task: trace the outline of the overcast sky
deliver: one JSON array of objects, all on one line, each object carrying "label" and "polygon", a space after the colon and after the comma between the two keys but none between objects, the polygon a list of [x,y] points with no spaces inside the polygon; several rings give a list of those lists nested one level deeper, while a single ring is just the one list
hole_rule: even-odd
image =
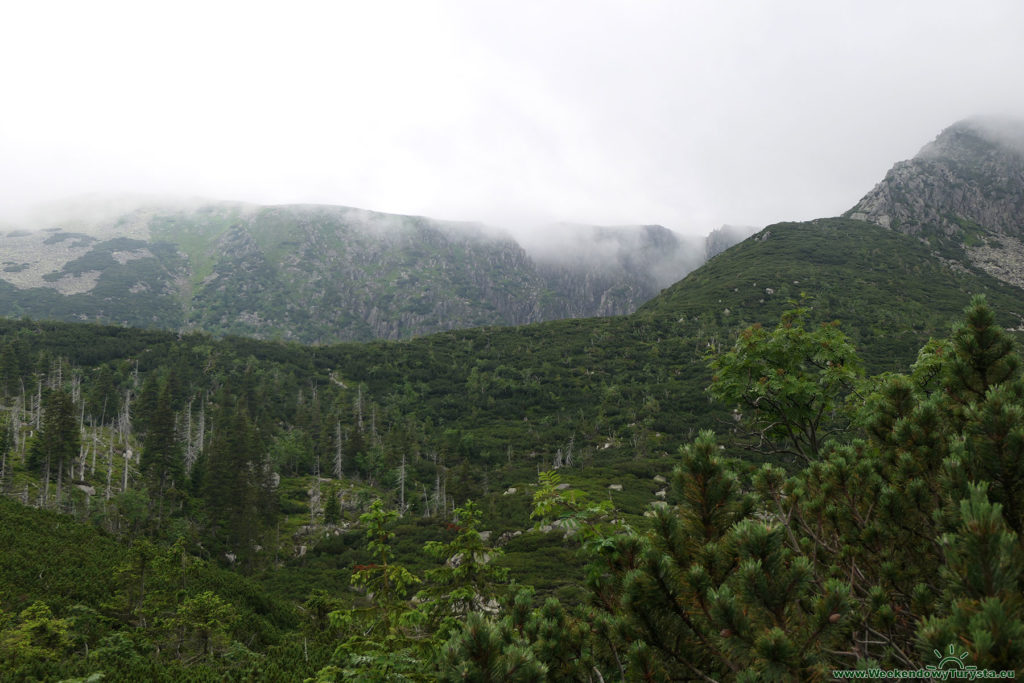
[{"label": "overcast sky", "polygon": [[517,226],[559,221],[611,224],[659,223],[684,233],[703,233],[724,223],[757,225],[838,214],[853,205],[897,160],[908,158],[946,126],[972,114],[1024,115],[1024,3],[1014,0],[988,2],[868,0],[709,2],[575,1],[350,2],[33,2],[6,2],[0,18],[0,208],[88,193],[130,192],[197,195],[265,203],[316,202]]}]

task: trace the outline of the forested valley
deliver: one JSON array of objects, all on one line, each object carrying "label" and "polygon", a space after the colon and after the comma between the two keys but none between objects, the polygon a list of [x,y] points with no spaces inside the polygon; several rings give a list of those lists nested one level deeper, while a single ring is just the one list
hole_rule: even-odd
[{"label": "forested valley", "polygon": [[951,271],[915,240],[854,220],[775,225],[712,261],[631,316],[448,332],[406,341],[315,346],[33,320],[0,320],[0,677],[4,680],[823,680],[838,668],[919,668],[952,647],[980,668],[1011,671],[1023,664],[1024,382],[1012,329],[1023,311],[1015,289],[979,273]]}]

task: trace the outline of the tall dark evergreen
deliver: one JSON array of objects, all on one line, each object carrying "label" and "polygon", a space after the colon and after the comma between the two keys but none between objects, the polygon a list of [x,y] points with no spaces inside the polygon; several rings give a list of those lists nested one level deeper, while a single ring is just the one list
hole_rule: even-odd
[{"label": "tall dark evergreen", "polygon": [[965,322],[956,329],[952,338],[954,353],[947,366],[945,389],[954,407],[953,413],[964,430],[966,453],[964,464],[968,476],[973,480],[989,482],[989,497],[1001,505],[1006,522],[1018,535],[1024,532],[1024,382],[1021,378],[1021,362],[1012,339],[994,323],[994,315],[982,297],[977,297],[967,310]]},{"label": "tall dark evergreen", "polygon": [[9,396],[17,395],[20,389],[21,381],[28,369],[28,355],[23,341],[19,338],[12,340],[6,340],[0,347],[0,389]]},{"label": "tall dark evergreen", "polygon": [[1019,670],[1024,660],[1024,595],[1021,584],[1024,573],[1024,552],[1019,535],[1007,528],[1000,505],[991,503],[984,485],[971,487],[970,497],[961,501],[959,523],[955,531],[941,537],[946,560],[940,571],[945,583],[939,613],[922,621],[918,635],[924,649],[943,651],[953,643],[962,644],[972,656],[971,662],[978,668],[999,671]]},{"label": "tall dark evergreen", "polygon": [[1018,379],[1020,372],[1020,359],[1014,348],[1013,340],[995,324],[995,314],[986,304],[985,297],[979,296],[974,298],[965,312],[965,320],[957,326],[952,335],[953,353],[947,364],[946,389],[955,406],[964,408],[972,403],[981,402],[991,387]]},{"label": "tall dark evergreen", "polygon": [[42,423],[39,432],[34,436],[29,448],[28,465],[41,472],[45,486],[42,499],[48,505],[48,488],[51,481],[56,478],[58,506],[63,504],[63,483],[73,461],[78,457],[80,449],[79,427],[75,407],[69,394],[62,387],[45,393],[43,399],[42,414]]},{"label": "tall dark evergreen", "polygon": [[184,483],[184,467],[182,446],[177,437],[175,429],[175,416],[171,406],[171,388],[166,384],[159,394],[156,403],[148,420],[148,426],[141,455],[140,467],[150,486],[151,495],[157,505],[157,521],[163,520],[166,504],[171,504],[181,497]]},{"label": "tall dark evergreen", "polygon": [[96,424],[102,423],[107,424],[112,423],[121,410],[121,392],[118,391],[113,370],[107,365],[103,365],[86,381],[84,391],[85,413]]},{"label": "tall dark evergreen", "polygon": [[133,429],[139,433],[144,433],[149,430],[152,419],[156,412],[161,390],[160,381],[156,374],[151,372],[146,377],[132,408]]},{"label": "tall dark evergreen", "polygon": [[250,420],[244,404],[230,405],[233,401],[228,397],[229,406],[222,404],[214,420],[213,435],[203,464],[202,493],[207,504],[212,534],[226,553],[233,555],[245,568],[254,566],[256,549],[261,533],[271,525],[277,513],[273,476],[266,453]]}]

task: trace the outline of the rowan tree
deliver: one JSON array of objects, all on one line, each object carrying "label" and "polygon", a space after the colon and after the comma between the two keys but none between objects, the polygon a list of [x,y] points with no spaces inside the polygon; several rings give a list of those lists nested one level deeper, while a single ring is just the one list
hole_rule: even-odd
[{"label": "rowan tree", "polygon": [[738,428],[743,433],[745,445],[752,450],[777,457],[789,457],[804,465],[818,458],[827,440],[845,429],[846,423],[837,412],[842,402],[862,373],[862,368],[853,346],[834,321],[808,329],[809,308],[797,308],[786,311],[777,327],[770,332],[757,324],[742,331],[733,348],[712,359],[713,378],[708,390],[713,397],[735,408]]}]

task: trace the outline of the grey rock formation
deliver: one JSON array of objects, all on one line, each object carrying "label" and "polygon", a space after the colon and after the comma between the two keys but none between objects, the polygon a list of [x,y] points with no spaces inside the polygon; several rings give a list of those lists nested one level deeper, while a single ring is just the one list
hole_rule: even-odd
[{"label": "grey rock formation", "polygon": [[862,199],[847,215],[853,219],[864,220],[912,234],[922,232],[939,232],[948,236],[978,230],[1017,236],[1024,230],[1024,123],[990,118],[978,118],[962,121],[948,128],[910,160],[897,163],[880,183]]},{"label": "grey rock formation", "polygon": [[912,159],[897,163],[879,184],[845,215],[854,219],[867,221],[946,246],[945,257],[958,252],[961,260],[1016,286],[1024,284],[1024,260],[1020,241],[1024,236],[1024,122],[993,118],[974,118],[957,123],[945,130]]},{"label": "grey rock formation", "polygon": [[723,252],[732,246],[741,242],[760,230],[761,228],[750,226],[723,225],[709,234],[705,240],[705,261]]}]

